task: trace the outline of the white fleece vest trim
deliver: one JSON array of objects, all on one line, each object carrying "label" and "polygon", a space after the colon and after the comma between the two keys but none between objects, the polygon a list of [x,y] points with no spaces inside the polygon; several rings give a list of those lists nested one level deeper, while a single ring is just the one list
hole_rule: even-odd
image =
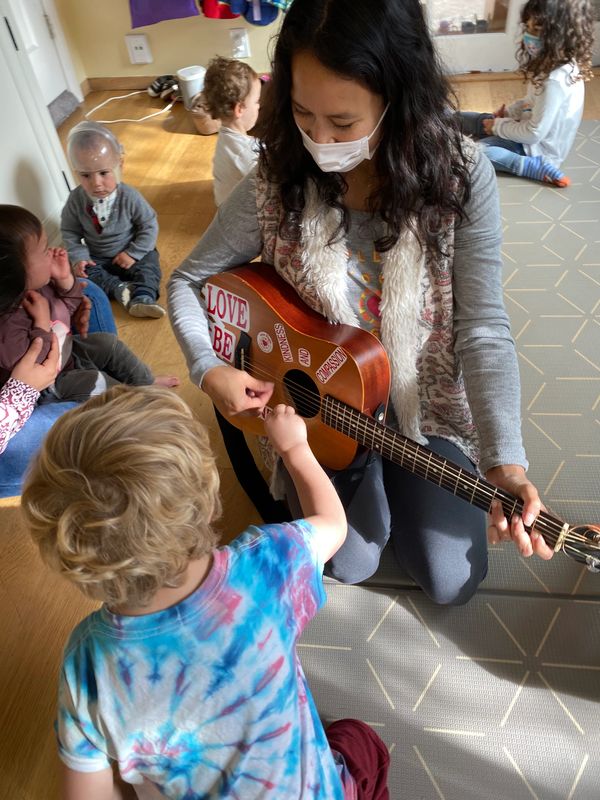
[{"label": "white fleece vest trim", "polygon": [[[392,249],[381,255],[384,280],[380,307],[381,319],[381,341],[389,357],[392,377],[391,398],[401,433],[421,443],[427,442],[420,432],[420,407],[417,377],[417,357],[420,347],[418,322],[422,289],[421,283],[424,266],[424,254],[414,234],[406,229]],[[350,303],[347,292],[347,273],[348,249],[345,239],[339,239],[332,244],[327,244],[340,223],[339,211],[328,207],[324,209],[313,183],[309,182],[306,191],[306,203],[303,215],[301,239],[303,273],[314,290],[323,314],[330,321],[359,327],[359,320]]]}]

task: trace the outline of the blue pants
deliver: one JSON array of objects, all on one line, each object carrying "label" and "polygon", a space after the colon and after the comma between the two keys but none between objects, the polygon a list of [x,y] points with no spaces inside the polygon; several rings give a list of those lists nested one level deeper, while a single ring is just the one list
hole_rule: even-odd
[{"label": "blue pants", "polygon": [[463,133],[478,139],[486,155],[492,163],[496,171],[505,172],[521,176],[523,172],[524,160],[527,156],[522,144],[496,136],[487,136],[482,125],[484,119],[494,119],[494,114],[473,112],[459,112],[459,118]]},{"label": "blue pants", "polygon": [[109,297],[113,297],[115,289],[122,283],[127,283],[130,288],[132,299],[142,296],[150,297],[154,301],[158,299],[161,274],[158,251],[154,249],[132,265],[129,269],[123,269],[113,264],[110,258],[103,259],[93,258],[96,262],[96,266],[88,265],[86,271],[89,279],[99,286]]},{"label": "blue pants", "polygon": [[91,281],[81,281],[85,283],[84,290],[84,294],[91,300],[92,304],[89,323],[89,333],[102,332],[117,334],[116,324],[113,315],[111,305],[103,291]]},{"label": "blue pants", "polygon": [[[367,464],[332,473],[331,478],[345,508],[348,520],[348,533],[345,542],[327,565],[326,574],[344,583],[360,583],[376,572],[382,551],[390,539],[396,557],[400,565],[435,603],[451,605],[464,604],[471,598],[487,573],[487,537],[485,513],[436,485],[421,478],[382,458],[379,454],[371,453]],[[473,473],[473,465],[459,449],[447,440],[432,437],[429,441],[430,449],[461,467]],[[289,475],[285,474],[286,498],[294,519],[301,513],[298,499]]]},{"label": "blue pants", "polygon": [[[76,406],[76,402],[57,402],[38,406],[22,429],[10,440],[6,449],[0,456],[0,497],[12,497],[20,494],[24,475],[32,456],[36,453],[45,435],[56,420],[66,411]],[[109,300],[105,294],[89,280],[83,292],[92,300],[92,310],[90,316],[89,332],[103,332],[116,333],[116,328]]]}]

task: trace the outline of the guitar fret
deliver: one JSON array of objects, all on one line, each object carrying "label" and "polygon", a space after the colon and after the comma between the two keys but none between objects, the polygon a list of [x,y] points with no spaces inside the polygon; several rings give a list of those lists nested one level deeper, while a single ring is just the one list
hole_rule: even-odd
[{"label": "guitar fret", "polygon": [[469,503],[473,504],[474,497],[477,489],[479,485],[479,479],[476,479],[471,494]]},{"label": "guitar fret", "polygon": [[425,478],[428,479],[429,475],[429,470],[433,453],[434,452],[430,451],[428,460],[427,464],[425,468]]},{"label": "guitar fret", "polygon": [[456,480],[453,492],[456,496],[456,494],[458,490],[458,486],[462,473],[462,468],[459,468],[456,474]]}]

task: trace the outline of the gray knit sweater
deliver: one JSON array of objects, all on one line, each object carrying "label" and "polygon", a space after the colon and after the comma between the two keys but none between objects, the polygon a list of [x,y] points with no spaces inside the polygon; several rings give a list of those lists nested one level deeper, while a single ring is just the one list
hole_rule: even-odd
[{"label": "gray knit sweater", "polygon": [[129,185],[122,183],[117,187],[117,197],[108,220],[101,232],[97,232],[90,211],[92,203],[81,186],[76,187],[70,194],[62,211],[61,228],[63,241],[72,263],[84,260],[111,259],[123,250],[137,261],[155,248],[158,234],[158,225],[155,211],[138,191]]}]

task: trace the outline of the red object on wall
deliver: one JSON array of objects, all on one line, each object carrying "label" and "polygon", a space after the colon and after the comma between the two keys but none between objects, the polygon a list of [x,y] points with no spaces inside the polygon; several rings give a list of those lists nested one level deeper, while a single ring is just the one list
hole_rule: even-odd
[{"label": "red object on wall", "polygon": [[233,19],[241,16],[232,12],[229,5],[223,2],[219,2],[219,0],[202,0],[202,7],[203,13],[207,18],[222,19]]}]

